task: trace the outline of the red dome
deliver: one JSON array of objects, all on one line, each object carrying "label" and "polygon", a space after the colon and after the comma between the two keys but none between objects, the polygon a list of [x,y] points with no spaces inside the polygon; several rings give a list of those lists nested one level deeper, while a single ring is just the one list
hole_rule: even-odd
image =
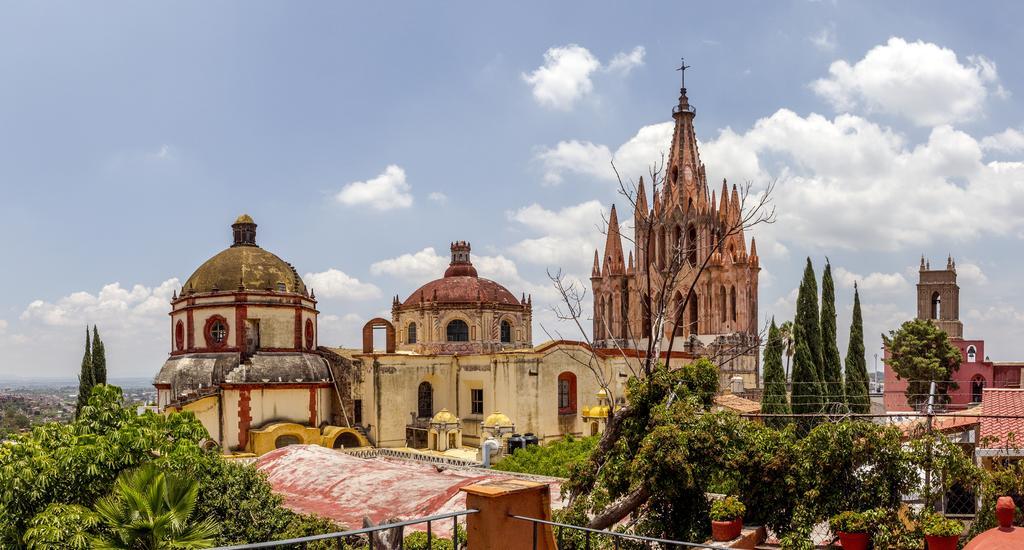
[{"label": "red dome", "polygon": [[520,301],[508,290],[497,282],[488,279],[472,276],[455,275],[446,277],[429,282],[415,291],[404,301],[403,306],[411,306],[423,302],[454,303],[475,303],[480,301],[505,305],[521,305]]}]

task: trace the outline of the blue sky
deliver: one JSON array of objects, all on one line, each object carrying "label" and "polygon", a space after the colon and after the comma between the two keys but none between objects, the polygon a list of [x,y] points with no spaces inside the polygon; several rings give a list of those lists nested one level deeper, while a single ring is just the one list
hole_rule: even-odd
[{"label": "blue sky", "polygon": [[321,344],[355,345],[360,325],[444,270],[449,240],[470,239],[481,272],[535,298],[535,342],[545,339],[539,325],[573,336],[551,322],[545,269],[557,266],[586,281],[601,212],[618,200],[607,160],[612,156],[634,176],[669,143],[661,139],[678,91],[678,58],[688,59],[687,81],[710,180],[752,181],[756,189],[775,179],[779,222],[756,232],[762,264],[760,316],[791,317],[794,292],[806,255],[820,268],[828,255],[838,280],[840,348],[844,353],[853,280],[861,280],[870,367],[881,333],[913,315],[915,268],[922,252],[940,264],[950,252],[959,260],[965,335],[988,339],[987,353],[995,360],[1024,359],[1018,336],[1024,320],[1024,298],[1018,289],[1024,201],[1024,71],[1018,62],[1024,7],[1017,3],[889,2],[848,2],[690,3],[647,2],[342,4],[338,3],[4,3],[0,9],[0,230],[0,376],[71,376],[77,371],[84,323],[100,323],[114,376],[151,376],[170,347],[167,298],[201,262],[229,244],[229,223],[243,211],[257,219],[260,244],[294,264],[321,298]]}]

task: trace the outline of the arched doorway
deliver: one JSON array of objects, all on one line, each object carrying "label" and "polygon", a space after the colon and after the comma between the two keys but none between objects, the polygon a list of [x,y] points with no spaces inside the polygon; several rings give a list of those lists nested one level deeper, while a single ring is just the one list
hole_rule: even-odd
[{"label": "arched doorway", "polygon": [[981,403],[983,395],[983,390],[985,386],[985,380],[983,376],[979,375],[975,375],[971,381],[971,389],[972,403]]},{"label": "arched doorway", "polygon": [[433,415],[433,392],[431,384],[425,381],[419,385],[417,395],[417,418],[431,418]]}]

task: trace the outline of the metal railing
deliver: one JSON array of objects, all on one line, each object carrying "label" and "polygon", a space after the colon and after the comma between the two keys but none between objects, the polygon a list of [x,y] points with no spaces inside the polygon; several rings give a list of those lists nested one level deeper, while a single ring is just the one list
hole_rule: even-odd
[{"label": "metal railing", "polygon": [[[402,548],[404,536],[404,527],[419,524],[426,523],[427,547],[432,549],[434,536],[432,530],[432,522],[452,518],[452,532],[453,548],[459,548],[458,517],[478,513],[477,509],[467,509],[459,511],[412,519],[399,522],[368,527],[360,529],[281,540],[218,547],[213,550],[244,550],[274,548],[279,549],[294,548],[305,549],[310,543],[331,540],[336,540],[338,549],[346,548],[346,539],[350,537],[358,537],[366,534],[370,550],[374,550],[374,540],[373,533],[395,529],[399,529],[399,548]],[[354,546],[360,548],[362,544]]]},{"label": "metal railing", "polygon": [[557,548],[562,549],[564,545],[564,533],[566,529],[584,532],[584,550],[591,550],[591,537],[610,537],[614,548],[618,550],[623,539],[643,543],[645,547],[650,548],[652,544],[657,544],[661,547],[673,547],[711,549],[727,549],[727,546],[671,540],[590,528],[574,525],[516,515],[509,515],[514,519],[532,522],[532,548],[536,550],[538,546],[538,526],[542,524],[558,528],[556,536],[557,540]]}]

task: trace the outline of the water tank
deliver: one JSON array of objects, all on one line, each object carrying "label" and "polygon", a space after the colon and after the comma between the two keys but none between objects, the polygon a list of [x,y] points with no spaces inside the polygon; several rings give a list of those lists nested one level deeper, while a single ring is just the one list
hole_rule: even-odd
[{"label": "water tank", "polygon": [[535,434],[531,433],[526,433],[523,438],[524,442],[524,447],[534,445],[539,445],[539,438]]},{"label": "water tank", "polygon": [[514,433],[508,438],[507,444],[507,454],[512,455],[515,450],[521,449],[525,447],[525,443],[523,438],[520,434]]}]

